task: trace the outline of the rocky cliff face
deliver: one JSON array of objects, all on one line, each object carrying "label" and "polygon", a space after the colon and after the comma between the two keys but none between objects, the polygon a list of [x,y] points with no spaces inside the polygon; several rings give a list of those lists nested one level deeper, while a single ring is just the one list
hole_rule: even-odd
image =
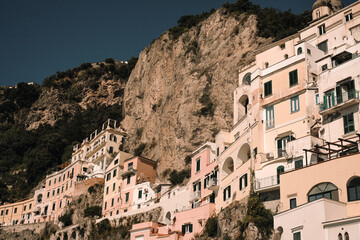
[{"label": "rocky cliff face", "polygon": [[226,13],[226,9],[219,9],[208,18],[182,35],[176,40],[172,40],[168,32],[164,34],[152,44],[141,52],[138,62],[131,75],[125,88],[124,107],[125,118],[123,124],[129,135],[128,148],[133,151],[141,142],[147,144],[143,155],[158,161],[158,174],[168,168],[182,169],[184,165],[184,158],[206,141],[212,140],[217,132],[222,129],[228,129],[232,124],[233,102],[233,92],[238,83],[238,69],[247,64],[254,58],[254,49],[270,41],[257,37],[256,20],[255,16],[245,14],[236,18]]}]

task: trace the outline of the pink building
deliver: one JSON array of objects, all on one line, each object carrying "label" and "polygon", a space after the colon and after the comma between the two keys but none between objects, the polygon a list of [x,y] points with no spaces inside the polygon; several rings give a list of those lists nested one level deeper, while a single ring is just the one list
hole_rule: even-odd
[{"label": "pink building", "polygon": [[106,172],[104,192],[103,215],[105,217],[116,215],[130,211],[133,207],[133,198],[141,198],[146,194],[139,190],[135,192],[136,185],[146,182],[155,183],[156,173],[154,169],[155,163],[154,161],[143,157],[136,156],[127,159],[122,162],[120,161],[116,162],[117,158],[110,164],[110,168]]},{"label": "pink building", "polygon": [[[187,240],[193,238],[195,233],[201,233],[203,230],[206,222],[209,217],[215,214],[215,199],[218,192],[218,183],[217,178],[218,174],[218,170],[216,162],[216,149],[214,143],[206,143],[195,151],[192,153],[191,172],[191,177],[188,185],[189,189],[190,199],[188,203],[183,202],[185,205],[182,211],[175,211],[175,213],[167,212],[165,218],[169,220],[167,225],[161,225],[151,222],[134,225],[131,231],[131,239],[182,239]],[[166,205],[162,207],[166,209]]]}]

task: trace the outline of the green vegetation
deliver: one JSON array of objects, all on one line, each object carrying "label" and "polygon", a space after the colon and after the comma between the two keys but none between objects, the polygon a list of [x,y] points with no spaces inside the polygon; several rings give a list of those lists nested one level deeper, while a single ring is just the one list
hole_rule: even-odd
[{"label": "green vegetation", "polygon": [[[82,111],[77,112],[74,116],[66,116],[62,119],[57,121],[54,126],[44,125],[35,130],[28,131],[24,129],[24,126],[15,125],[3,126],[0,132],[0,202],[7,201],[15,201],[26,197],[32,188],[37,185],[39,181],[43,179],[49,169],[69,160],[73,144],[83,139],[96,129],[109,118],[121,120],[121,106],[114,105],[109,107],[102,106],[98,106]],[[9,190],[6,186],[12,186]]]},{"label": "green vegetation", "polygon": [[62,222],[64,227],[72,225],[73,221],[72,223],[72,216],[74,212],[74,210],[72,209],[69,211],[68,211],[58,218],[59,222]]},{"label": "green vegetation", "polygon": [[90,206],[92,207],[87,207],[84,211],[84,217],[90,217],[92,218],[96,216],[101,217],[102,213],[102,207],[100,206]]},{"label": "green vegetation", "polygon": [[251,14],[256,14],[258,22],[257,24],[258,32],[258,36],[266,38],[274,38],[274,41],[276,41],[296,33],[301,29],[307,26],[307,25],[311,20],[311,11],[305,11],[301,14],[297,15],[290,12],[290,10],[282,12],[282,11],[272,8],[265,8],[261,9],[259,5],[254,4],[248,0],[239,0],[234,3],[227,3],[223,5],[229,14],[236,16],[238,16],[244,13]]},{"label": "green vegetation", "polygon": [[96,192],[96,190],[94,186],[90,186],[88,189],[88,192],[91,194]]},{"label": "green vegetation", "polygon": [[247,214],[244,220],[240,225],[240,233],[238,237],[239,240],[243,240],[247,238],[243,234],[248,226],[250,222],[254,223],[262,237],[262,239],[269,239],[269,238],[272,233],[273,225],[273,216],[270,210],[266,209],[263,204],[260,200],[258,194],[256,193],[252,190],[249,197],[247,205]]},{"label": "green vegetation", "polygon": [[191,172],[191,170],[189,169],[185,169],[180,171],[174,170],[171,172],[168,180],[172,183],[171,184],[175,186],[176,185],[182,184],[186,178],[190,178]]},{"label": "green vegetation", "polygon": [[141,156],[142,152],[143,152],[147,145],[146,143],[141,143],[134,151],[134,155],[137,156]]},{"label": "green vegetation", "polygon": [[194,26],[198,25],[201,22],[206,19],[214,12],[215,12],[215,9],[211,9],[210,12],[204,12],[201,14],[191,15],[187,15],[180,17],[178,21],[177,20],[178,25],[174,27],[169,29],[169,32],[172,39],[175,40],[179,38],[183,33],[189,30]]},{"label": "green vegetation", "polygon": [[192,155],[187,155],[185,158],[185,164],[187,165],[191,164],[192,157],[190,156]]},{"label": "green vegetation", "polygon": [[217,236],[218,224],[218,218],[216,217],[209,217],[205,225],[205,234],[209,237],[215,237]]}]

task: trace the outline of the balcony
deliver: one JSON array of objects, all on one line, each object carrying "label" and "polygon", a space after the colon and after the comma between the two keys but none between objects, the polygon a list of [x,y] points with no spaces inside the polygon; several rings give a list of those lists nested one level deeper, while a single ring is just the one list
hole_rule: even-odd
[{"label": "balcony", "polygon": [[219,189],[218,180],[215,178],[211,178],[209,182],[209,190],[216,191]]},{"label": "balcony", "polygon": [[268,177],[259,179],[255,179],[255,190],[257,191],[268,190],[279,187],[279,179],[277,175],[276,175]]},{"label": "balcony", "polygon": [[201,198],[201,192],[199,191],[194,191],[196,192],[192,192],[190,196],[190,202],[198,200]]},{"label": "balcony", "polygon": [[129,167],[128,170],[121,173],[120,172],[120,176],[125,177],[129,175],[136,174],[136,169],[133,169],[133,167]]},{"label": "balcony", "polygon": [[329,97],[328,101],[321,102],[319,105],[320,107],[320,114],[324,115],[332,113],[344,108],[354,105],[359,103],[359,91],[354,90],[350,90],[352,91],[345,92],[338,96],[329,96]]},{"label": "balcony", "polygon": [[278,157],[278,158],[285,157],[287,153],[286,148],[279,148],[277,149]]},{"label": "balcony", "polygon": [[322,145],[326,142],[325,141],[319,138],[309,135],[287,142],[286,151],[287,152],[283,155],[288,159],[305,155],[304,154],[304,150],[302,149],[307,149],[312,148],[316,145]]}]

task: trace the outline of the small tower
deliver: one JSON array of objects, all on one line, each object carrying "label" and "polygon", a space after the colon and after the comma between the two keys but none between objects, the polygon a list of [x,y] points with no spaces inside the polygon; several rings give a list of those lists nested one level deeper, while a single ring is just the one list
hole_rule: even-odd
[{"label": "small tower", "polygon": [[324,16],[333,14],[342,8],[343,8],[343,4],[342,4],[341,0],[317,0],[314,4],[312,8],[312,17],[313,21],[314,21]]}]

